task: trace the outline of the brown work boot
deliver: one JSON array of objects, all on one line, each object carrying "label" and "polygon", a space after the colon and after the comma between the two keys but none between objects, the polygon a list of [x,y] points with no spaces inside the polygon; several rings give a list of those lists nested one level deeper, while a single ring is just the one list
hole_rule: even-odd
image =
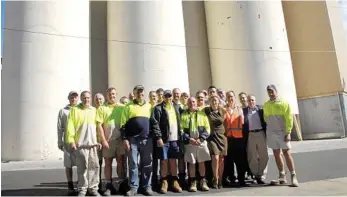
[{"label": "brown work boot", "polygon": [[180,193],[182,192],[182,189],[179,184],[177,180],[173,180],[172,187],[173,192]]},{"label": "brown work boot", "polygon": [[165,194],[167,193],[168,189],[168,183],[166,179],[163,179],[161,183],[160,193]]},{"label": "brown work boot", "polygon": [[206,179],[202,179],[201,181],[200,179],[200,185],[201,191],[209,191],[209,187],[208,187]]},{"label": "brown work boot", "polygon": [[192,180],[190,184],[189,192],[197,192],[197,181],[196,180]]}]

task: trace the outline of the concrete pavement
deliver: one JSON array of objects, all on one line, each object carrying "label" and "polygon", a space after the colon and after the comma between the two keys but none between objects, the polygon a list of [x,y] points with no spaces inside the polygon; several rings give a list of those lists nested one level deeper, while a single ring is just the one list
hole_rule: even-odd
[{"label": "concrete pavement", "polygon": [[[245,188],[226,188],[218,191],[214,190],[207,193],[203,193],[199,192],[194,194],[186,192],[180,195],[203,195],[234,196],[257,195],[257,196],[266,195],[347,195],[347,139],[341,139],[337,140],[330,140],[293,142],[293,154],[295,161],[298,178],[301,184],[299,188],[294,188],[283,186],[265,186],[260,187],[256,185]],[[2,164],[2,180],[1,184],[2,190],[2,195],[66,195],[66,187],[64,171],[61,160],[56,161],[26,162],[11,162]],[[278,173],[272,156],[270,156],[268,171],[267,182],[277,177]],[[171,193],[167,195],[175,195]]]}]

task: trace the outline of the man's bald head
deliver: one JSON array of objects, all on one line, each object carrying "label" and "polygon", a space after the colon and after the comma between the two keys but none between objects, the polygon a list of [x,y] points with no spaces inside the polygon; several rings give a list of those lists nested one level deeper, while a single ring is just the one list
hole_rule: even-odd
[{"label": "man's bald head", "polygon": [[197,109],[197,101],[195,97],[190,97],[188,100],[188,107],[190,111],[196,111]]}]

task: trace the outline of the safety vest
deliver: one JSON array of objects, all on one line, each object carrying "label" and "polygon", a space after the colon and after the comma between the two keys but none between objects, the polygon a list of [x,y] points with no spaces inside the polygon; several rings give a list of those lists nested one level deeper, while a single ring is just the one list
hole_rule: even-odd
[{"label": "safety vest", "polygon": [[238,138],[243,138],[242,128],[242,124],[241,115],[239,111],[241,109],[238,107],[236,107],[233,112],[232,114],[229,109],[225,110],[227,111],[226,116],[225,123],[226,135],[227,137]]}]

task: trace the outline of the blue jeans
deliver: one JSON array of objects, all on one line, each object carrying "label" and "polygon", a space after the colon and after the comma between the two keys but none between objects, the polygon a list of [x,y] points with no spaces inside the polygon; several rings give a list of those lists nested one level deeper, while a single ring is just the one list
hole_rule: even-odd
[{"label": "blue jeans", "polygon": [[[144,189],[151,188],[152,168],[152,161],[153,143],[151,138],[131,137],[133,138],[128,139],[130,144],[130,151],[128,152],[129,164],[129,166],[130,188],[135,191],[137,191],[139,187],[138,162],[138,156],[140,156],[141,184]],[[139,152],[140,154],[137,153]]]}]

